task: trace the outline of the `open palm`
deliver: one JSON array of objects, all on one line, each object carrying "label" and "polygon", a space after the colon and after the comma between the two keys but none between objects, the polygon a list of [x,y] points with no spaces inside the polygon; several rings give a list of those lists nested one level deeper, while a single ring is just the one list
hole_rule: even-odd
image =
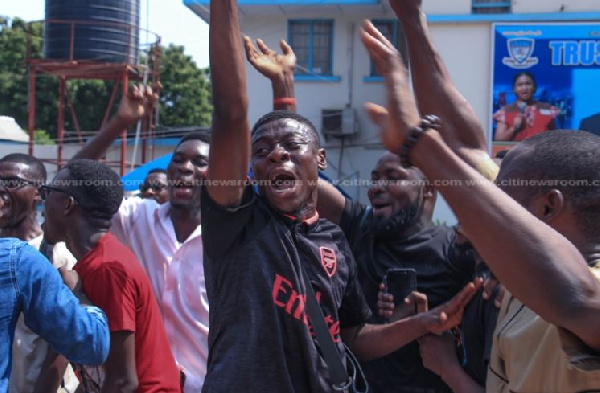
[{"label": "open palm", "polygon": [[256,39],[257,49],[254,45],[249,37],[245,36],[244,40],[246,55],[248,60],[256,70],[266,77],[272,79],[283,75],[287,73],[292,73],[296,63],[296,57],[290,46],[283,40],[279,41],[282,53],[280,54],[270,49],[262,40]]}]

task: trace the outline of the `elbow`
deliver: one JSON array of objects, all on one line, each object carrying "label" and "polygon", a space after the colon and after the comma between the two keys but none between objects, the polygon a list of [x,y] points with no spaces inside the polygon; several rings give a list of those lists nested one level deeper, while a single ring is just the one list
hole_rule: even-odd
[{"label": "elbow", "polygon": [[555,324],[571,332],[590,348],[600,353],[600,336],[598,332],[600,329],[600,283],[594,277],[593,285],[582,285],[581,290],[578,294],[569,297],[569,302],[562,307],[563,311]]},{"label": "elbow", "polygon": [[104,385],[103,392],[105,391],[109,392],[130,393],[135,393],[139,386],[139,381],[136,375],[125,375],[115,376],[111,377],[108,373]]},{"label": "elbow", "polygon": [[129,376],[121,380],[120,389],[119,391],[123,393],[135,393],[137,390],[139,386],[139,381],[136,375],[132,376]]}]

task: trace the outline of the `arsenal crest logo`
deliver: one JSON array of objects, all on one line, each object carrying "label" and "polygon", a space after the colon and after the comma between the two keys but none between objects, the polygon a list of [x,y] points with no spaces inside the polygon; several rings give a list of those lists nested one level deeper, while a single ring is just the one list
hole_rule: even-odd
[{"label": "arsenal crest logo", "polygon": [[335,251],[329,248],[324,247],[320,247],[320,251],[321,261],[325,271],[331,279],[335,273],[337,269],[337,261]]}]

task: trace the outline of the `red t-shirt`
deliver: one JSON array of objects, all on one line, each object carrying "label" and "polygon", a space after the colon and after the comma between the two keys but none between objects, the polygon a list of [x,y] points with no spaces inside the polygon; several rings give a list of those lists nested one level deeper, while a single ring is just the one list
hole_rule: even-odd
[{"label": "red t-shirt", "polygon": [[138,393],[180,393],[180,375],[171,351],[158,306],[152,290],[151,284],[145,272],[132,252],[118,241],[114,235],[108,233],[101,238],[96,247],[77,263],[74,269],[79,274],[84,292],[93,303],[107,314],[110,332],[127,331],[133,332],[135,336],[135,356],[137,376],[139,381]]}]

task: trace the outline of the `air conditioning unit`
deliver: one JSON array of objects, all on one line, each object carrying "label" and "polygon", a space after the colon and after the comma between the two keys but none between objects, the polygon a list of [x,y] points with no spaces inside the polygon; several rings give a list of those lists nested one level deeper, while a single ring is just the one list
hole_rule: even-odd
[{"label": "air conditioning unit", "polygon": [[321,112],[321,132],[326,137],[344,137],[351,136],[357,133],[358,129],[357,125],[356,110],[353,108],[346,108],[342,109],[323,109]]}]

